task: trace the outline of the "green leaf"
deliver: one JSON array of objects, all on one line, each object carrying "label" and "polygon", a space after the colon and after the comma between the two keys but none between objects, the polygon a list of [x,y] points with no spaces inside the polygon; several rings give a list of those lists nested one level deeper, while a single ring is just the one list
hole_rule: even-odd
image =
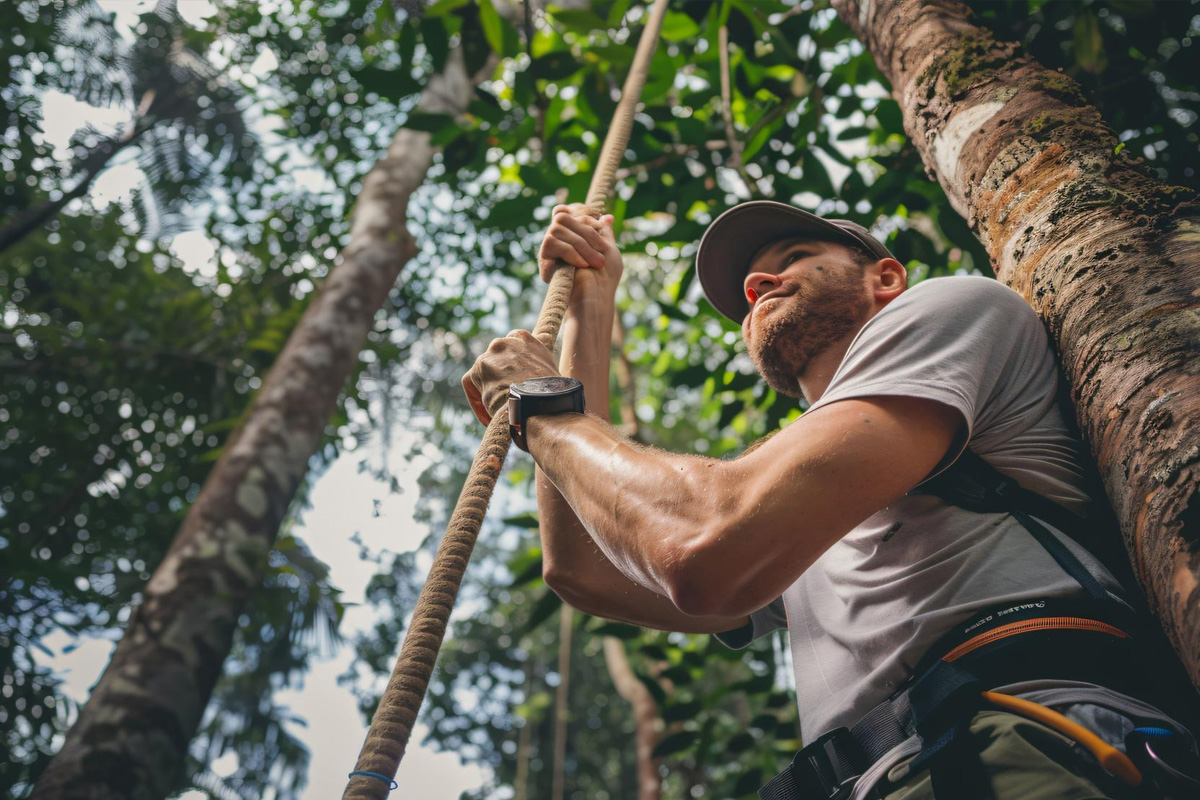
[{"label": "green leaf", "polygon": [[593,12],[585,9],[568,9],[555,6],[548,6],[546,10],[551,19],[560,23],[573,32],[584,34],[607,30],[607,23]]},{"label": "green leaf", "polygon": [[457,9],[469,4],[472,0],[438,0],[426,8],[423,13],[423,18],[430,18],[446,16]]},{"label": "green leaf", "polygon": [[690,684],[694,679],[691,669],[682,665],[677,665],[661,672],[661,676],[670,680],[678,686],[684,686]]},{"label": "green leaf", "polygon": [[520,587],[535,581],[541,580],[543,571],[543,561],[540,548],[533,548],[528,552],[510,562],[509,567],[514,576],[509,584],[510,588]]},{"label": "green leaf", "polygon": [[664,722],[670,723],[671,722],[691,720],[700,714],[704,709],[703,703],[698,700],[684,702],[677,702],[669,703],[663,710],[662,714]]},{"label": "green leaf", "polygon": [[745,795],[752,795],[765,782],[762,769],[757,767],[740,773],[734,785],[733,795],[736,797],[741,797]]},{"label": "green leaf", "polygon": [[872,129],[866,126],[851,126],[842,130],[835,139],[838,141],[846,141],[856,139],[863,138],[871,134]]},{"label": "green leaf", "polygon": [[667,651],[661,645],[654,643],[645,643],[639,649],[641,653],[649,658],[656,660],[664,661],[668,659]]},{"label": "green leaf", "polygon": [[647,689],[657,704],[661,706],[666,703],[667,697],[661,685],[653,678],[639,671],[635,671],[635,675],[638,679]]},{"label": "green leaf", "polygon": [[526,631],[535,629],[562,607],[562,602],[558,595],[547,587],[536,602],[525,627]]},{"label": "green leaf", "polygon": [[773,732],[779,724],[779,719],[773,714],[766,713],[755,716],[750,722],[749,727],[753,729],[757,729],[767,733]]},{"label": "green leaf", "polygon": [[767,125],[758,130],[749,142],[747,142],[742,155],[745,161],[751,160],[773,135],[777,125]]},{"label": "green leaf", "polygon": [[503,520],[504,524],[526,529],[537,529],[540,523],[537,515],[531,512],[526,512],[521,514],[504,518]]},{"label": "green leaf", "polygon": [[880,100],[875,110],[874,115],[884,129],[891,133],[903,133],[903,119],[901,110],[897,102],[891,99]]},{"label": "green leaf", "polygon": [[668,11],[664,17],[661,30],[661,38],[666,41],[676,42],[691,38],[700,33],[700,27],[686,14],[672,11]]},{"label": "green leaf", "polygon": [[499,55],[504,55],[504,32],[501,18],[490,0],[477,0],[477,5],[485,37],[493,52]]},{"label": "green leaf", "polygon": [[1098,18],[1089,10],[1080,14],[1076,21],[1073,32],[1073,44],[1075,59],[1080,68],[1089,73],[1098,74],[1104,71],[1108,64],[1108,60],[1104,46],[1103,38]]},{"label": "green leaf", "polygon": [[420,89],[420,85],[406,69],[396,70],[383,69],[375,66],[367,66],[351,74],[362,87],[365,92],[374,92],[382,99],[395,103],[407,96],[417,93]]},{"label": "green leaf", "polygon": [[449,50],[449,35],[446,28],[441,19],[427,14],[419,23],[421,39],[429,53],[432,63],[432,69],[435,73],[444,71]]},{"label": "green leaf", "polygon": [[583,65],[573,57],[569,51],[553,51],[534,59],[530,67],[530,71],[536,78],[553,82],[562,80],[576,73]]},{"label": "green leaf", "polygon": [[635,640],[642,634],[643,630],[639,627],[622,623],[612,622],[606,622],[590,630],[591,633],[597,636],[609,636],[617,638],[623,641],[630,641]]},{"label": "green leaf", "polygon": [[455,125],[454,117],[444,114],[435,114],[420,112],[412,112],[404,123],[404,127],[414,130],[435,133]]},{"label": "green leaf", "polygon": [[670,735],[661,740],[655,747],[652,754],[655,759],[678,753],[688,749],[695,745],[698,739],[698,734],[693,731],[682,731]]},{"label": "green leaf", "polygon": [[754,739],[751,734],[743,732],[732,737],[725,746],[727,752],[733,754],[739,754],[748,750],[755,744]]}]

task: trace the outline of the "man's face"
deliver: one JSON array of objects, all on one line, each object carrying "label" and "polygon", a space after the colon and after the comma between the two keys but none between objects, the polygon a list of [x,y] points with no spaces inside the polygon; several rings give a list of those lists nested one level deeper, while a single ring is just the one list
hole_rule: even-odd
[{"label": "man's face", "polygon": [[777,391],[792,397],[801,397],[798,381],[812,358],[862,325],[871,307],[871,297],[864,280],[864,271],[847,248],[835,243],[802,238],[795,238],[772,243],[755,255],[744,283],[751,309],[741,325],[749,356],[766,382]]}]

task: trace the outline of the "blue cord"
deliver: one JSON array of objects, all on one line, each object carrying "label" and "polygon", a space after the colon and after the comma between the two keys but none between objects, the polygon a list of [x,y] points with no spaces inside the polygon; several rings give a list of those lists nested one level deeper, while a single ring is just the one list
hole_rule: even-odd
[{"label": "blue cord", "polygon": [[1149,736],[1160,737],[1167,737],[1176,735],[1174,731],[1165,728],[1148,726],[1146,727],[1138,727],[1135,730]]},{"label": "blue cord", "polygon": [[389,785],[389,791],[397,789],[398,785],[396,781],[382,774],[370,771],[353,771],[348,773],[348,777],[361,776],[369,777],[377,779]]}]

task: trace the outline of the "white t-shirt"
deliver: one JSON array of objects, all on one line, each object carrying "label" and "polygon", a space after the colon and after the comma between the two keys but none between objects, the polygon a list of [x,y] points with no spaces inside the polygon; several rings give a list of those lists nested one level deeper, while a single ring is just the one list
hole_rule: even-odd
[{"label": "white t-shirt", "polygon": [[[1082,589],[1010,514],[975,514],[926,494],[905,497],[864,521],[833,545],[775,603],[751,615],[752,628],[720,635],[724,642],[736,647],[777,628],[787,627],[793,658],[802,736],[807,740],[840,725],[850,726],[896,691],[926,651],[944,633],[979,610],[1036,598],[1086,596]],[[1085,515],[1090,501],[1083,489],[1079,442],[1070,435],[1057,405],[1058,369],[1041,321],[1019,295],[994,280],[978,277],[929,279],[902,294],[865,325],[849,348],[823,397],[806,413],[819,415],[826,405],[853,398],[897,396],[929,398],[957,410],[965,420],[970,448],[1023,486]],[[1070,693],[1070,703],[1113,698],[1113,693],[1086,684],[1040,683],[1040,702],[1053,702],[1055,685]],[[1058,535],[1110,592],[1122,593],[1119,584],[1098,561],[1067,536]],[[957,449],[942,462],[945,467],[958,456]]]}]

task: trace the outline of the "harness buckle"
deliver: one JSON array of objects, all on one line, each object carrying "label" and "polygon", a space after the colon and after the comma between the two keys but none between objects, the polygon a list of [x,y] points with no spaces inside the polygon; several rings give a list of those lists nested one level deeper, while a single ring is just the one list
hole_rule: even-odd
[{"label": "harness buckle", "polygon": [[[759,791],[761,800],[781,800],[788,797],[806,800],[848,800],[856,782],[861,775],[864,758],[860,746],[847,727],[838,727],[822,735],[798,751],[787,769]],[[779,784],[789,784],[787,794],[771,790],[785,788]],[[780,782],[787,775],[790,780]]]}]

